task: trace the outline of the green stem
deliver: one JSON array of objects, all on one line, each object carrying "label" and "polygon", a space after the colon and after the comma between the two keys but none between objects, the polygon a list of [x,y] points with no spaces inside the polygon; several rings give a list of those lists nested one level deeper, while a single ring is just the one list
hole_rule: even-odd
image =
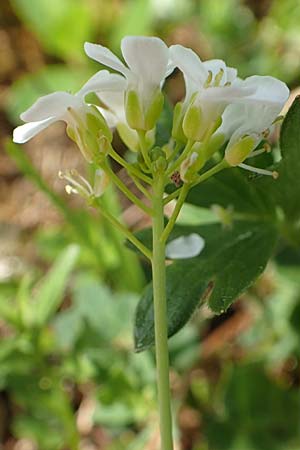
[{"label": "green stem", "polygon": [[167,310],[166,295],[166,277],[165,254],[165,245],[161,238],[164,228],[163,196],[164,188],[164,174],[162,173],[156,176],[154,180],[153,191],[153,207],[154,213],[152,221],[153,227],[153,256],[152,263],[153,285],[154,309],[155,335],[155,344],[157,371],[157,382],[160,422],[161,450],[173,450],[172,427],[171,404],[169,373],[168,334]]},{"label": "green stem", "polygon": [[190,184],[185,183],[181,189],[176,205],[170,218],[167,225],[162,234],[161,239],[162,242],[166,242],[166,241],[172,230],[175,224],[177,218],[183,205],[187,195],[191,186],[190,185]]},{"label": "green stem", "polygon": [[125,185],[113,171],[110,167],[108,163],[104,163],[103,166],[103,170],[105,170],[109,175],[111,179],[119,189],[121,191],[122,191],[131,202],[135,204],[142,210],[147,214],[151,216],[152,214],[152,210],[148,207],[125,186]]},{"label": "green stem", "polygon": [[146,142],[145,131],[141,130],[138,130],[137,132],[139,137],[140,145],[141,152],[145,163],[148,167],[149,168],[151,168],[151,161],[148,152],[148,147]]},{"label": "green stem", "polygon": [[186,145],[186,146],[179,157],[178,158],[168,170],[167,172],[167,176],[171,175],[171,174],[179,168],[181,164],[186,158],[189,154],[191,150],[194,143],[193,141],[189,140]]},{"label": "green stem", "polygon": [[152,260],[152,254],[150,250],[145,246],[122,224],[112,215],[103,207],[99,199],[95,199],[93,203],[94,206],[99,207],[102,215],[104,217],[115,227],[134,245],[150,260]]},{"label": "green stem", "polygon": [[172,161],[177,155],[181,149],[182,148],[182,144],[181,142],[177,142],[173,150],[167,160],[168,163]]},{"label": "green stem", "polygon": [[152,179],[133,166],[133,165],[126,162],[112,147],[109,152],[109,155],[117,162],[123,167],[127,170],[129,175],[134,174],[134,175],[150,185],[152,185]]},{"label": "green stem", "polygon": [[134,174],[130,174],[133,181],[136,186],[144,196],[150,200],[152,199],[152,195],[151,194],[143,185]]},{"label": "green stem", "polygon": [[227,162],[224,160],[221,161],[213,167],[197,177],[195,181],[193,182],[191,187],[193,187],[204,181],[210,177],[224,169],[229,167]]}]

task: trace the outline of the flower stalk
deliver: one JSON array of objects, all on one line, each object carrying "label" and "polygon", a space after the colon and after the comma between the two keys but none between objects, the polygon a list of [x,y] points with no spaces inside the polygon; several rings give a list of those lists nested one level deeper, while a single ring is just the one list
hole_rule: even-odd
[{"label": "flower stalk", "polygon": [[163,204],[164,182],[164,173],[157,173],[154,179],[153,190],[153,216],[152,220],[153,232],[153,255],[152,264],[153,286],[154,310],[155,334],[155,347],[157,370],[157,384],[160,422],[161,450],[173,450],[172,426],[171,405],[169,373],[168,331],[167,314],[166,287],[165,245],[165,242],[161,239],[164,229],[164,211]]}]

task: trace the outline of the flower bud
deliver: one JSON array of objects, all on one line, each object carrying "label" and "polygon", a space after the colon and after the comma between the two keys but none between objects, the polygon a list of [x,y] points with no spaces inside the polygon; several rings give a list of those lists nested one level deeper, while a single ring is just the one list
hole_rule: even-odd
[{"label": "flower bud", "polygon": [[203,119],[202,112],[201,108],[196,106],[193,103],[187,110],[183,120],[183,130],[185,135],[189,140],[196,141],[201,141],[203,133],[202,126]]},{"label": "flower bud", "polygon": [[157,171],[162,171],[166,169],[167,167],[166,155],[165,153],[160,147],[156,146],[157,147],[152,148],[149,153],[150,158],[153,164],[153,169]]},{"label": "flower bud", "polygon": [[183,126],[183,104],[182,102],[178,102],[175,106],[173,113],[173,121],[172,132],[171,134],[174,139],[180,142],[185,143],[187,139],[183,131],[182,124]]},{"label": "flower bud", "polygon": [[203,154],[200,150],[201,144],[198,143],[192,147],[192,152],[190,156],[184,160],[180,167],[180,178],[185,182],[189,183],[193,182],[194,179],[198,172],[203,166],[205,162],[205,160],[203,156]]},{"label": "flower bud", "polygon": [[255,146],[256,141],[253,137],[249,136],[246,136],[225,151],[225,156],[224,158],[229,165],[232,166],[237,166],[243,162],[252,151]]},{"label": "flower bud", "polygon": [[203,150],[205,159],[208,160],[213,156],[215,152],[219,150],[224,143],[225,141],[225,135],[220,133],[214,135],[209,139],[208,143],[204,146]]}]

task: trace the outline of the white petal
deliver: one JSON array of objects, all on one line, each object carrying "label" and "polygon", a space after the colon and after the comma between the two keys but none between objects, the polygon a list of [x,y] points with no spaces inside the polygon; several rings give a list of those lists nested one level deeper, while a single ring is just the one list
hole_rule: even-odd
[{"label": "white petal", "polygon": [[182,71],[186,78],[190,78],[199,88],[204,84],[208,76],[208,72],[203,63],[197,54],[192,50],[183,46],[179,45],[172,45],[169,50],[170,52],[170,58],[171,62]]},{"label": "white petal", "polygon": [[220,102],[232,103],[240,100],[244,102],[254,91],[254,87],[241,85],[234,85],[230,86],[222,87],[224,86],[217,87],[213,87],[202,90],[199,98],[203,100],[208,101],[215,103],[222,103]]},{"label": "white petal", "polygon": [[170,242],[166,245],[166,256],[171,259],[185,259],[197,256],[203,249],[205,245],[204,239],[199,235],[195,233],[186,236],[182,236]]},{"label": "white petal", "polygon": [[57,120],[55,117],[51,117],[41,121],[27,123],[18,127],[14,129],[13,134],[13,142],[21,144],[26,142],[53,123]]},{"label": "white petal", "polygon": [[91,92],[95,92],[120,90],[125,89],[126,85],[126,81],[124,77],[120,75],[111,73],[106,70],[101,70],[91,77],[84,85],[76,95],[83,97],[87,94]]},{"label": "white petal", "polygon": [[109,128],[115,128],[119,122],[119,121],[117,117],[114,113],[109,110],[102,107],[100,107],[96,106],[96,107],[104,118]]},{"label": "white petal", "polygon": [[97,94],[99,98],[110,111],[110,112],[114,114],[118,120],[116,121],[126,123],[126,118],[124,104],[124,91],[116,91],[114,92],[101,92],[97,93]]},{"label": "white petal", "polygon": [[122,53],[126,62],[133,73],[139,77],[142,77],[144,84],[149,83],[154,87],[160,86],[161,81],[165,78],[168,66],[169,54],[168,48],[162,40],[156,37],[128,36],[122,39],[121,46]]},{"label": "white petal", "polygon": [[246,122],[246,116],[245,105],[241,103],[234,104],[228,105],[224,112],[222,116],[222,123],[217,132],[218,134],[221,133],[225,135],[226,139],[229,139],[233,132],[237,130],[243,126]]},{"label": "white petal", "polygon": [[250,100],[264,103],[265,104],[273,104],[279,108],[278,114],[282,108],[284,104],[287,100],[289,95],[289,90],[285,83],[273,77],[267,76],[251,76],[244,80],[243,84],[248,87],[255,87],[255,93],[247,100]]},{"label": "white petal", "polygon": [[87,55],[91,58],[102,64],[115,70],[125,75],[128,74],[128,70],[118,57],[113,54],[109,49],[103,46],[86,42],[84,45],[84,49]]},{"label": "white petal", "polygon": [[56,117],[57,119],[64,115],[68,107],[72,107],[77,108],[81,105],[81,101],[75,96],[66,92],[62,91],[58,91],[45,96],[41,97],[28,109],[20,115],[21,119],[26,122],[31,122],[38,121],[46,119],[50,117]]}]

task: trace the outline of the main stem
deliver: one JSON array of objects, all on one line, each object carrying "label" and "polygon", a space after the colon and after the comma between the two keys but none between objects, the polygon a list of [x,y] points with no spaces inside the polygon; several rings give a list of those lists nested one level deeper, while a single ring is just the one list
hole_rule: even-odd
[{"label": "main stem", "polygon": [[161,450],[173,450],[172,427],[171,402],[169,376],[169,367],[167,309],[166,296],[166,277],[165,254],[165,244],[161,239],[164,228],[163,193],[164,191],[164,173],[154,176],[153,191],[153,217],[152,221],[153,229],[153,256],[152,263],[153,285],[154,307],[155,337],[156,362],[157,368],[157,381],[160,424],[161,446]]}]

